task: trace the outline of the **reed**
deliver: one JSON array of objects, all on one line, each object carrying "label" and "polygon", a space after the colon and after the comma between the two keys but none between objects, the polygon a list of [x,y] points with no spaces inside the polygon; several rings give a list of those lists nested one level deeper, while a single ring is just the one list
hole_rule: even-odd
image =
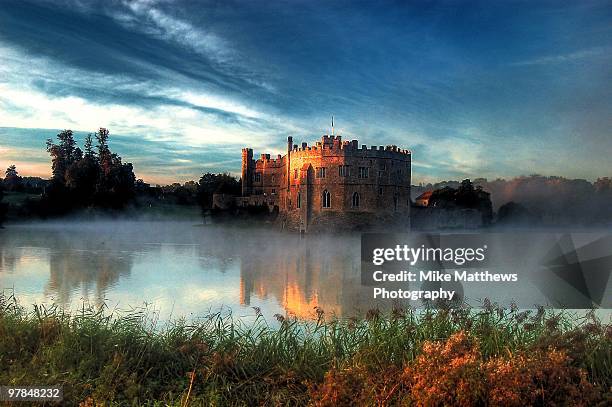
[{"label": "reed", "polygon": [[[473,399],[477,403],[490,404],[496,393],[487,380],[488,369],[507,380],[518,374],[525,380],[545,386],[547,373],[534,371],[559,352],[560,370],[549,374],[563,374],[572,380],[569,387],[555,390],[557,396],[575,401],[576,391],[589,403],[609,401],[612,382],[612,328],[609,322],[603,322],[591,312],[584,316],[563,312],[505,310],[489,304],[481,310],[396,310],[386,315],[372,309],[363,319],[328,319],[322,310],[314,310],[314,320],[298,320],[277,315],[276,320],[268,321],[256,310],[256,321],[247,323],[230,315],[213,314],[191,321],[180,319],[160,324],[155,313],[146,308],[121,311],[85,306],[77,312],[68,313],[57,307],[35,306],[32,311],[24,309],[12,295],[0,295],[0,383],[8,385],[63,385],[66,405],[275,405],[342,404],[343,400],[352,404],[427,404],[418,398],[426,379],[419,375],[441,366],[427,366],[427,352],[433,349],[471,349],[476,361]],[[452,382],[462,375],[440,372]],[[451,350],[448,357],[463,357],[460,351]],[[541,355],[542,360],[528,359],[530,354]],[[469,341],[469,346],[455,345],[462,340]]]}]

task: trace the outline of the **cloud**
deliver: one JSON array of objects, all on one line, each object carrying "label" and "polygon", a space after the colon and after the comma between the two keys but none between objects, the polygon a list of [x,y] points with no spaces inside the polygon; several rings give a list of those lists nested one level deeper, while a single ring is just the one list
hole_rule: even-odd
[{"label": "cloud", "polygon": [[[71,129],[89,132],[100,126],[109,127],[123,156],[134,163],[138,172],[157,179],[196,178],[201,169],[239,171],[241,146],[252,146],[256,152],[283,153],[287,135],[311,143],[328,130],[331,113],[344,136],[369,145],[395,144],[413,150],[415,180],[483,176],[513,176],[528,171],[594,178],[606,168],[610,104],[606,65],[599,62],[611,51],[599,34],[607,27],[594,10],[564,10],[548,15],[520,8],[509,14],[505,8],[485,11],[482,6],[440,9],[416,6],[394,8],[340,2],[324,11],[316,6],[202,3],[155,1],[116,1],[94,3],[80,0],[61,3],[20,2],[0,10],[0,126],[12,127],[3,141],[16,149],[22,137],[39,137],[40,131],[16,132],[17,128]],[[562,35],[554,31],[570,17],[579,19],[585,26],[569,25]],[[538,69],[515,69],[518,65]],[[533,50],[547,50],[543,56]]]},{"label": "cloud", "polygon": [[604,55],[609,55],[611,48],[609,47],[596,47],[594,48],[586,49],[569,53],[554,55],[550,55],[527,60],[512,63],[511,66],[541,66],[553,64],[561,64]]},{"label": "cloud", "polygon": [[[268,146],[271,134],[275,131],[281,133],[297,130],[290,122],[248,106],[234,99],[209,92],[197,87],[187,88],[154,81],[140,82],[128,76],[116,76],[81,70],[62,65],[47,58],[26,55],[5,45],[1,45],[0,52],[6,56],[5,63],[0,69],[2,76],[0,80],[0,126],[29,128],[34,122],[36,127],[53,129],[70,128],[75,130],[92,131],[99,127],[107,127],[120,134],[137,136],[159,141],[174,141],[186,146],[200,146],[208,144],[223,143],[261,147]],[[57,88],[64,88],[58,92],[52,92]],[[105,98],[104,92],[111,93]],[[96,96],[88,97],[89,92]]]},{"label": "cloud", "polygon": [[[126,75],[114,75],[74,68],[42,56],[34,56],[0,43],[0,53],[5,63],[0,66],[0,127],[10,128],[69,129],[90,133],[100,127],[108,127],[114,135],[113,140],[126,160],[135,163],[137,173],[148,181],[161,183],[198,178],[203,170],[238,172],[240,162],[240,148],[250,146],[260,151],[274,150],[283,145],[285,134],[299,134],[305,132],[290,121],[242,103],[237,99],[207,91],[201,86],[187,86],[180,79],[170,83],[153,79],[143,82]],[[48,159],[44,150],[44,137],[39,137],[40,131],[30,131],[16,136],[16,130],[6,129],[7,137],[0,136],[11,148],[4,147],[0,153],[0,164],[16,163],[24,174],[45,176],[49,174]],[[30,144],[17,147],[20,137],[30,138]],[[142,154],[153,154],[160,158],[153,162]]]},{"label": "cloud", "polygon": [[[252,63],[248,63],[248,58],[240,53],[231,42],[211,30],[204,27],[209,24],[203,23],[196,27],[193,23],[170,14],[169,12],[178,9],[173,6],[168,6],[165,2],[146,0],[122,1],[123,9],[103,8],[110,17],[123,27],[131,31],[139,32],[149,37],[173,44],[202,57],[211,63],[214,69],[227,74],[269,92],[275,91],[274,86],[264,80],[263,72],[257,72]],[[166,5],[166,10],[159,6]]]},{"label": "cloud", "polygon": [[156,1],[137,0],[122,2],[132,13],[111,12],[110,15],[127,28],[141,31],[151,36],[177,43],[220,63],[227,63],[236,55],[226,41],[214,33],[195,27],[190,23],[176,18],[155,7]]}]

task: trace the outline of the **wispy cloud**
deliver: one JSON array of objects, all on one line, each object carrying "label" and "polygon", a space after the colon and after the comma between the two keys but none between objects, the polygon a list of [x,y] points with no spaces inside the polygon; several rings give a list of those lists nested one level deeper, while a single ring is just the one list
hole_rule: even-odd
[{"label": "wispy cloud", "polygon": [[134,1],[123,1],[124,11],[110,11],[110,15],[127,28],[144,32],[148,35],[167,41],[171,41],[188,48],[220,63],[229,63],[236,55],[234,51],[226,41],[214,33],[194,26],[190,23],[172,16],[156,7],[158,1],[138,0]]},{"label": "wispy cloud", "polygon": [[186,145],[199,145],[222,142],[239,144],[250,143],[260,145],[270,131],[289,131],[282,128],[285,121],[245,105],[239,101],[194,87],[180,87],[164,82],[149,81],[144,83],[128,76],[118,76],[86,71],[65,66],[47,58],[27,55],[0,43],[0,51],[5,57],[5,63],[0,68],[0,105],[4,107],[0,112],[0,127],[31,127],[34,122],[38,127],[53,128],[72,128],[76,130],[92,130],[101,126],[113,128],[115,132],[154,138],[161,141],[178,139]]},{"label": "wispy cloud", "polygon": [[608,47],[597,47],[568,53],[555,55],[548,55],[531,59],[515,62],[510,65],[515,66],[535,66],[540,65],[561,64],[604,55],[610,55],[612,48]]}]

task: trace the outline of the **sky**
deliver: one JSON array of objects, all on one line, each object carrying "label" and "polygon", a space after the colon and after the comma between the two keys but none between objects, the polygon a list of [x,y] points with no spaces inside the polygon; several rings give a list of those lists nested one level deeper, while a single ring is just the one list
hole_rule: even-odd
[{"label": "sky", "polygon": [[51,168],[44,141],[66,128],[76,131],[78,141],[101,126],[111,130],[110,147],[135,166],[136,176],[152,183],[185,182],[208,171],[240,173],[241,147],[252,147],[256,153],[284,153],[287,135],[312,144],[330,130],[330,117],[335,116],[335,133],[368,145],[394,144],[413,151],[413,183],[480,177],[492,178],[536,174],[592,179],[612,175],[612,1],[401,1],[155,1],[0,1],[0,169],[15,163],[22,175],[48,176]]}]

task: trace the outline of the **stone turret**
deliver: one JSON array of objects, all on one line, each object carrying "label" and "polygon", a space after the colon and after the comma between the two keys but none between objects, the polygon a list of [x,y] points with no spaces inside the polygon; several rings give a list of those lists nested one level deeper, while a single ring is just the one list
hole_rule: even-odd
[{"label": "stone turret", "polygon": [[242,180],[242,196],[249,196],[252,192],[253,170],[253,150],[249,148],[242,148],[242,170],[241,174]]}]

